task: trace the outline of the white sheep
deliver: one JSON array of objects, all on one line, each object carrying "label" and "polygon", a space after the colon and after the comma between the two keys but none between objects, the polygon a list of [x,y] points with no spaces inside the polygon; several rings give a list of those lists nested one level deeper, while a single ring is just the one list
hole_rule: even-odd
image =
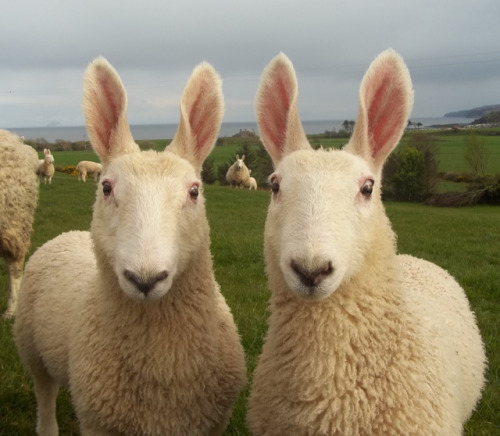
[{"label": "white sheep", "polygon": [[90,232],[69,232],[49,241],[34,253],[27,265],[14,328],[15,340],[21,358],[32,374],[38,407],[37,430],[40,435],[56,435],[58,431],[55,413],[58,386],[68,384],[82,435],[113,434],[146,435],[204,435],[221,434],[227,425],[232,408],[245,384],[246,374],[243,350],[232,315],[215,280],[211,258],[209,232],[200,174],[203,162],[212,149],[218,134],[223,114],[223,100],[220,77],[208,63],[202,63],[194,70],[181,98],[181,119],[176,136],[164,152],[141,151],[132,137],[126,115],[127,101],[126,93],[118,74],[104,58],[97,58],[88,68],[84,77],[84,110],[89,137],[104,167],[97,191]]},{"label": "white sheep", "polygon": [[247,186],[249,182],[250,174],[249,170],[244,162],[245,158],[244,154],[241,159],[238,153],[236,156],[236,161],[231,165],[226,174],[226,180],[231,187],[234,186],[238,188],[242,188]]},{"label": "white sheep", "polygon": [[413,102],[411,79],[403,60],[393,50],[386,50],[372,63],[361,84],[359,113],[353,134],[344,150],[312,150],[303,130],[297,107],[298,88],[293,66],[285,55],[279,54],[264,71],[257,95],[256,108],[261,138],[275,165],[275,171],[271,177],[272,197],[265,228],[265,255],[269,282],[272,292],[269,328],[252,383],[248,412],[249,426],[254,435],[410,435],[459,435],[479,399],[484,382],[485,352],[476,321],[463,290],[447,272],[435,265],[414,257],[396,254],[396,240],[381,200],[381,176],[383,163],[402,137]]},{"label": "white sheep", "polygon": [[89,161],[80,161],[75,168],[78,172],[78,180],[86,181],[86,175],[92,176],[95,181],[98,181],[102,171],[102,164],[97,162]]},{"label": "white sheep", "polygon": [[0,130],[0,256],[4,258],[7,264],[9,287],[9,297],[6,310],[3,318],[11,318],[15,313],[18,293],[22,279],[25,257],[30,245],[30,240],[33,228],[34,215],[38,201],[39,187],[36,172],[38,165],[38,155],[32,147],[23,144],[21,138],[5,130]]},{"label": "white sheep", "polygon": [[257,190],[257,182],[255,178],[254,177],[250,177],[248,183],[247,187],[248,185],[249,190]]},{"label": "white sheep", "polygon": [[43,181],[44,184],[48,183],[51,184],[51,180],[55,172],[54,163],[54,158],[49,149],[44,149],[44,159],[40,159],[37,171],[37,173],[40,179],[40,183]]},{"label": "white sheep", "polygon": [[[246,183],[245,187],[248,187],[249,190],[257,190],[257,182],[255,178],[251,176],[250,176],[248,180],[247,185]],[[251,175],[252,170],[250,168],[249,170],[249,174]]]}]

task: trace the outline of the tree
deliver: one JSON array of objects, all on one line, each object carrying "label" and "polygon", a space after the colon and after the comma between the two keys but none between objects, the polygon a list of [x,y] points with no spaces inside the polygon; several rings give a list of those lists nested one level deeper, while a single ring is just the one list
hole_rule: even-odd
[{"label": "tree", "polygon": [[434,193],[438,180],[438,167],[439,161],[435,159],[437,148],[437,138],[434,136],[426,133],[416,132],[410,136],[407,145],[416,148],[422,155],[423,159],[422,188],[420,196],[427,197]]},{"label": "tree", "polygon": [[476,133],[472,132],[467,134],[464,140],[465,144],[465,152],[464,156],[467,162],[471,168],[475,176],[484,176],[486,172],[486,166],[488,155],[488,151],[485,143],[484,138],[479,137]]},{"label": "tree", "polygon": [[394,191],[397,199],[405,201],[416,201],[421,199],[423,182],[424,165],[424,161],[422,153],[414,147],[406,146],[396,151],[396,157],[399,164],[392,178]]},{"label": "tree", "polygon": [[344,129],[347,133],[352,134],[353,130],[354,130],[355,122],[351,120],[344,120],[342,124],[342,125]]}]

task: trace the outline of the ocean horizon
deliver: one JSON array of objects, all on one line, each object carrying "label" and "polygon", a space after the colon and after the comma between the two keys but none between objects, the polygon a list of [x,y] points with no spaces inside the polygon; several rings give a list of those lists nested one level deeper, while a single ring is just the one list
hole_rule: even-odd
[{"label": "ocean horizon", "polygon": [[[27,127],[5,128],[19,136],[24,136],[25,140],[30,140],[34,141],[42,138],[49,142],[54,142],[58,140],[73,142],[82,141],[88,141],[88,136],[85,126],[49,126],[45,127]],[[131,125],[130,128],[134,139],[139,140],[172,139],[177,131],[178,124],[147,124],[143,125]],[[342,129],[342,124],[345,120],[320,120],[316,121],[303,121],[303,126],[306,134],[319,134],[327,131],[338,130]],[[241,122],[223,122],[219,133],[219,137],[231,137],[243,130],[247,130],[254,131],[257,136],[259,134],[258,130],[257,123],[252,121],[243,121]],[[421,123],[422,127],[428,127],[436,125],[459,125],[468,124],[474,120],[465,118],[436,117],[438,118],[411,118],[412,123]]]}]

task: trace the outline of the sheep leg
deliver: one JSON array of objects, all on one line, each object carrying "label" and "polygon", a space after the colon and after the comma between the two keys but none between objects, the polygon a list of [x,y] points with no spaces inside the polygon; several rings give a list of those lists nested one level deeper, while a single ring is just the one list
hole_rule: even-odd
[{"label": "sheep leg", "polygon": [[38,407],[37,412],[37,434],[40,436],[58,436],[58,427],[56,417],[56,402],[59,386],[45,370],[38,367],[36,371],[32,371],[36,399]]},{"label": "sheep leg", "polygon": [[24,257],[18,260],[8,262],[9,289],[9,297],[6,311],[3,315],[4,319],[8,319],[13,317],[15,313],[17,305],[17,299],[19,290],[21,286],[22,277],[23,273],[24,261]]}]

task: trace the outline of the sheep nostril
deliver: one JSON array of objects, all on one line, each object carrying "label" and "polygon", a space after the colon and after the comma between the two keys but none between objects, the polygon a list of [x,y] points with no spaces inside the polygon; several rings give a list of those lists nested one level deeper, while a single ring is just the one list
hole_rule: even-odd
[{"label": "sheep nostril", "polygon": [[165,280],[168,276],[168,272],[165,270],[160,272],[156,274],[149,274],[139,275],[129,270],[125,270],[124,275],[129,281],[135,285],[140,292],[147,296],[148,294],[158,282]]},{"label": "sheep nostril", "polygon": [[334,269],[331,261],[326,262],[324,266],[310,270],[301,266],[295,260],[291,260],[291,267],[298,277],[303,285],[311,287],[319,285],[325,278],[333,273]]}]

